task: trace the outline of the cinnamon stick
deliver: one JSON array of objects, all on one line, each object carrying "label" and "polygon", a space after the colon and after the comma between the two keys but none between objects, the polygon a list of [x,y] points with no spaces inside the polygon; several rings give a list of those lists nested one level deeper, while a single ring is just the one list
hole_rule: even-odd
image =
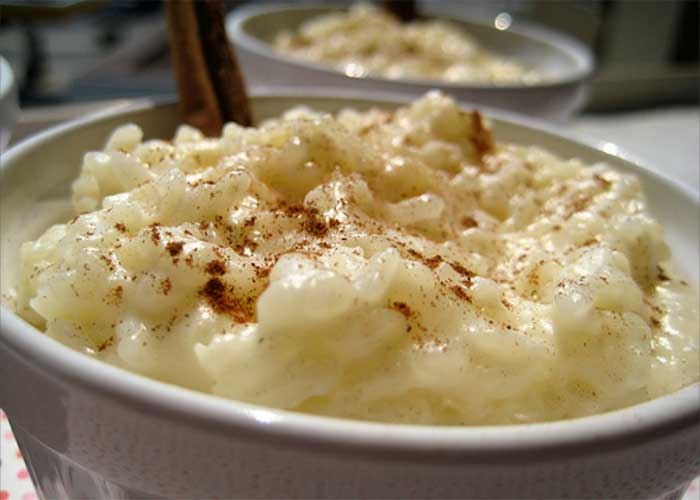
[{"label": "cinnamon stick", "polygon": [[226,34],[225,23],[225,10],[223,0],[198,0],[195,5],[204,53],[210,76],[217,98],[222,117],[225,122],[232,121],[244,126],[252,126],[252,115],[244,78],[239,66],[236,56]]},{"label": "cinnamon stick", "polygon": [[165,2],[171,45],[172,58],[178,85],[180,111],[183,121],[200,129],[208,136],[219,136],[224,123],[234,121],[245,126],[251,125],[252,121],[249,102],[244,81],[234,54],[225,34],[224,21],[224,8],[222,0],[209,0],[202,2],[194,2],[190,0]]},{"label": "cinnamon stick", "polygon": [[403,22],[409,22],[415,20],[417,16],[416,4],[414,0],[384,0],[383,5],[385,9],[396,16]]}]

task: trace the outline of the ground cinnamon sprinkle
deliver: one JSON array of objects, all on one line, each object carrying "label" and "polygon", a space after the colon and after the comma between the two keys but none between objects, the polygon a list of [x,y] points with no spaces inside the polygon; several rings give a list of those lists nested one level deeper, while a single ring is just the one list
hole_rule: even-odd
[{"label": "ground cinnamon sprinkle", "polygon": [[[244,241],[240,243],[233,246],[233,249],[238,255],[245,256],[247,255],[247,251],[255,251],[258,245],[258,243],[249,239],[245,239]],[[221,254],[216,254],[221,257]]]},{"label": "ground cinnamon sprinkle", "polygon": [[409,248],[405,250],[409,255],[417,259],[422,261],[425,260],[425,257],[421,254],[415,250],[411,248]]},{"label": "ground cinnamon sprinkle", "polygon": [[165,295],[169,295],[168,294],[172,288],[172,284],[169,278],[167,278],[162,280],[160,284],[162,293]]},{"label": "ground cinnamon sprinkle", "polygon": [[434,256],[429,258],[423,258],[423,263],[432,270],[434,270],[439,264],[443,262],[443,260],[441,256],[437,255]]},{"label": "ground cinnamon sprinkle", "polygon": [[282,203],[276,208],[287,216],[295,218],[300,217],[305,218],[302,222],[302,229],[313,236],[322,237],[327,234],[329,226],[334,227],[338,227],[340,223],[337,219],[330,219],[328,225],[323,220],[320,216],[318,208],[312,207],[308,207],[302,204],[291,204]]},{"label": "ground cinnamon sprinkle", "polygon": [[[406,249],[407,253],[413,257],[416,258],[432,270],[436,269],[441,263],[446,262],[441,255],[437,255],[427,258],[418,252],[412,249]],[[471,287],[471,278],[474,277],[474,273],[470,271],[460,264],[459,263],[447,261],[448,264],[459,274],[465,277]]]},{"label": "ground cinnamon sprinkle", "polygon": [[244,303],[239,299],[232,295],[233,287],[227,288],[225,284],[218,278],[210,278],[200,291],[200,294],[217,313],[228,315],[238,322],[245,323],[253,321],[254,317],[252,310],[254,304],[254,300],[249,300]]},{"label": "ground cinnamon sprinkle", "polygon": [[117,305],[122,301],[123,297],[123,288],[121,285],[114,288],[109,292],[108,292],[103,301],[108,304]]},{"label": "ground cinnamon sprinkle", "polygon": [[115,268],[114,264],[111,259],[104,255],[100,255],[99,257],[101,261],[103,261],[109,270],[113,272]]},{"label": "ground cinnamon sprinkle", "polygon": [[219,276],[225,274],[227,269],[226,263],[220,260],[214,260],[210,262],[205,266],[205,272],[212,275],[217,275]]},{"label": "ground cinnamon sprinkle", "polygon": [[270,275],[271,271],[271,267],[258,267],[260,266],[256,267],[255,268],[256,277],[260,279],[266,278]]},{"label": "ground cinnamon sprinkle", "polygon": [[288,217],[294,217],[305,212],[307,208],[300,204],[296,204],[286,205],[283,204],[280,208]]},{"label": "ground cinnamon sprinkle", "polygon": [[151,239],[154,244],[159,244],[160,238],[160,236],[158,228],[160,225],[158,222],[154,223],[149,226],[150,230],[150,235]]},{"label": "ground cinnamon sprinkle", "polygon": [[568,208],[568,213],[564,217],[565,220],[567,220],[575,213],[581,212],[587,208],[591,201],[591,198],[587,196],[579,196],[570,204]]},{"label": "ground cinnamon sprinkle", "polygon": [[409,248],[405,250],[408,254],[421,262],[425,265],[432,270],[436,269],[441,263],[445,262],[441,255],[436,255],[428,258],[420,253],[413,249]]},{"label": "ground cinnamon sprinkle", "polygon": [[471,271],[467,269],[460,264],[455,262],[449,262],[449,263],[454,270],[459,274],[463,276],[468,279],[470,279],[474,277],[474,273]]},{"label": "ground cinnamon sprinkle", "polygon": [[312,235],[320,237],[325,236],[328,231],[326,224],[319,219],[315,217],[309,217],[303,224],[302,228]]},{"label": "ground cinnamon sprinkle", "polygon": [[122,223],[116,223],[114,226],[117,230],[123,233],[126,232],[126,228],[124,224]]},{"label": "ground cinnamon sprinkle", "polygon": [[593,175],[593,178],[600,183],[606,188],[610,187],[612,183],[608,180],[603,177],[599,174],[597,174],[597,173]]},{"label": "ground cinnamon sprinkle", "polygon": [[169,253],[170,255],[174,257],[178,255],[182,250],[184,246],[184,242],[171,242],[166,245],[166,249]]},{"label": "ground cinnamon sprinkle", "polygon": [[393,302],[392,307],[404,316],[404,317],[409,318],[413,315],[413,312],[411,308],[405,303],[396,301],[397,302]]},{"label": "ground cinnamon sprinkle", "polygon": [[97,351],[102,352],[113,343],[115,337],[111,336],[105,340],[100,344],[97,347]]},{"label": "ground cinnamon sprinkle", "polygon": [[464,216],[466,217],[462,217],[461,222],[460,220],[462,226],[468,229],[474,227],[478,227],[478,223],[477,222],[474,218],[469,216]]},{"label": "ground cinnamon sprinkle", "polygon": [[450,288],[450,289],[457,297],[470,303],[473,302],[471,298],[460,286],[456,285],[451,287]]}]

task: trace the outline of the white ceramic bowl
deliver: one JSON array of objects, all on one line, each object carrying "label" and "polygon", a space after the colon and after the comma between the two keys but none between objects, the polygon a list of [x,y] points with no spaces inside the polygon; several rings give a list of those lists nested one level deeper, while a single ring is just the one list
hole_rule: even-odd
[{"label": "white ceramic bowl", "polygon": [[240,62],[249,83],[253,88],[279,85],[305,87],[309,85],[400,93],[414,97],[422,95],[430,89],[437,88],[453,96],[459,100],[522,113],[532,116],[559,120],[565,118],[582,107],[586,97],[585,82],[593,70],[593,59],[589,49],[573,39],[546,29],[529,25],[517,19],[507,28],[500,30],[495,27],[493,22],[449,20],[470,33],[485,47],[521,62],[548,76],[545,82],[532,85],[487,85],[452,83],[435,80],[390,79],[379,77],[351,77],[329,65],[311,63],[278,53],[270,46],[275,37],[281,30],[293,30],[309,18],[343,9],[338,6],[267,5],[237,8],[227,19],[227,33],[234,42]]},{"label": "white ceramic bowl", "polygon": [[[388,498],[469,497],[546,498],[585,497],[626,498],[661,497],[684,487],[700,470],[700,397],[698,383],[655,401],[611,413],[568,421],[518,426],[464,427],[405,426],[351,421],[286,412],[230,401],[157,382],[83,356],[47,337],[3,307],[0,320],[0,403],[8,414],[34,480],[46,498],[134,498],[377,497]],[[70,181],[78,174],[82,152],[100,148],[111,131],[123,122],[138,122],[147,137],[170,137],[178,121],[176,105],[168,104],[85,119],[46,131],[12,148],[2,163],[0,190],[2,289],[5,294],[15,275],[18,243],[37,236],[51,220],[65,220]],[[566,157],[578,157],[588,162],[605,161],[621,170],[638,174],[649,196],[651,211],[666,225],[669,244],[696,287],[698,282],[698,198],[687,190],[624,158],[556,134],[553,130],[506,114],[489,113],[498,139],[540,145]],[[386,101],[312,97],[298,98],[267,96],[253,99],[256,118],[275,116],[292,105],[303,104],[330,111],[347,106],[391,105]]]},{"label": "white ceramic bowl", "polygon": [[12,69],[7,60],[0,56],[0,152],[4,152],[9,142],[12,131],[14,127],[19,109],[18,104],[17,84]]}]

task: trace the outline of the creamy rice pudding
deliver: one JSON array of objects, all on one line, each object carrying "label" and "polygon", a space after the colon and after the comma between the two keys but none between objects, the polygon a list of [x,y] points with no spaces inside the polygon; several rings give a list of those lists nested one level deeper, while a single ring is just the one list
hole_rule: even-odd
[{"label": "creamy rice pudding", "polygon": [[88,152],[72,191],[76,216],[21,247],[21,279],[14,302],[20,315],[57,340],[92,357],[159,380],[237,400],[316,414],[399,423],[470,425],[548,421],[600,413],[652,399],[699,380],[698,295],[671,267],[662,228],[648,213],[638,179],[606,167],[558,157],[538,147],[510,144],[494,137],[480,113],[461,110],[452,99],[435,92],[393,112],[345,110],[334,116],[299,108],[251,129],[228,124],[219,138],[206,138],[193,128],[181,126],[173,140],[145,140],[136,124],[117,128],[102,151]]},{"label": "creamy rice pudding", "polygon": [[347,11],[319,16],[303,23],[297,32],[282,32],[275,39],[273,45],[276,50],[307,61],[332,65],[352,77],[377,76],[395,79],[439,80],[449,82],[493,85],[504,84],[533,84],[542,81],[542,75],[509,58],[498,55],[480,46],[476,40],[455,25],[440,20],[416,21],[403,24],[390,14],[368,4],[356,4]]}]

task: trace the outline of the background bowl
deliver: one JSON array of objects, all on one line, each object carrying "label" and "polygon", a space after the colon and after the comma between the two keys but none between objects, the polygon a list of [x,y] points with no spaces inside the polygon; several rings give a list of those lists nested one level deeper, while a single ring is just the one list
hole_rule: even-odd
[{"label": "background bowl", "polygon": [[482,45],[498,54],[512,58],[547,75],[546,81],[532,85],[486,85],[444,82],[437,80],[390,79],[379,77],[351,77],[329,65],[309,62],[276,52],[271,45],[276,35],[282,30],[296,30],[303,22],[319,15],[340,11],[343,7],[329,6],[254,5],[237,9],[227,18],[227,30],[230,38],[234,41],[239,59],[249,84],[254,88],[279,85],[288,86],[325,86],[400,93],[416,97],[433,88],[438,88],[460,100],[523,113],[531,116],[562,120],[581,108],[585,102],[586,93],[585,82],[593,68],[593,59],[589,50],[578,42],[566,36],[516,20],[507,29],[499,30],[491,23],[450,19],[448,20],[472,35]]},{"label": "background bowl", "polygon": [[7,60],[0,56],[0,152],[4,152],[9,143],[10,137],[16,121],[19,110],[18,103],[17,83],[12,69]]},{"label": "background bowl", "polygon": [[[287,412],[221,399],[148,379],[87,357],[43,335],[3,306],[0,316],[0,379],[16,382],[0,385],[0,405],[8,414],[33,478],[45,498],[219,498],[294,497],[473,498],[660,497],[685,486],[700,470],[700,386],[696,384],[657,400],[606,414],[566,421],[516,426],[448,427],[393,425],[342,420]],[[86,119],[49,130],[13,147],[2,160],[0,189],[0,259],[3,297],[15,278],[18,244],[41,233],[50,222],[67,219],[67,196],[85,151],[99,149],[114,128],[129,121],[141,125],[147,138],[171,136],[179,120],[176,105],[166,104]],[[502,113],[488,112],[497,139],[539,145],[565,157],[578,157],[587,162],[605,161],[620,170],[638,174],[649,197],[651,211],[666,226],[668,240],[676,258],[696,287],[698,282],[698,198],[687,190],[623,158],[561,136],[549,128]],[[267,96],[252,100],[257,120],[278,115],[290,106],[302,104],[331,111],[344,107],[392,106],[392,102],[350,98]]]}]

